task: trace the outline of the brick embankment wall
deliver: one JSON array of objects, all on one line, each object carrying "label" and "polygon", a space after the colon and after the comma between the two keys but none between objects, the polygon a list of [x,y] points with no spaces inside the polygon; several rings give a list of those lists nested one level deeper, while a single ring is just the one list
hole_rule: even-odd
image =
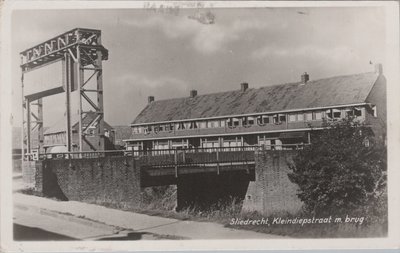
[{"label": "brick embankment wall", "polygon": [[41,168],[42,164],[41,161],[23,161],[22,163],[21,161],[22,173],[23,183],[24,183],[26,187],[35,189],[37,191],[41,192],[42,190],[41,186],[42,184],[42,175]]},{"label": "brick embankment wall", "polygon": [[258,150],[255,154],[255,181],[250,183],[244,202],[243,209],[245,211],[257,211],[265,215],[269,215],[283,213],[296,213],[301,209],[302,203],[296,195],[298,187],[290,181],[288,177],[289,169],[288,165],[297,151],[276,150],[278,151],[266,150]]},{"label": "brick embankment wall", "polygon": [[73,200],[87,202],[92,202],[115,203],[119,204],[128,203],[132,205],[140,204],[141,194],[140,171],[140,162],[131,157],[105,157],[96,159],[77,159],[55,160],[45,160],[42,167],[43,171],[42,191],[44,195],[51,197],[55,197],[66,200]]}]

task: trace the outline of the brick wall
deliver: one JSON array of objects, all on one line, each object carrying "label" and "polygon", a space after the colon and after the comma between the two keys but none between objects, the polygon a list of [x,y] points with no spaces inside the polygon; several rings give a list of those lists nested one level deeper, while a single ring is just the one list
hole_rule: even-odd
[{"label": "brick wall", "polygon": [[43,160],[43,172],[42,191],[44,195],[51,197],[56,197],[66,200],[73,200],[87,202],[110,202],[119,204],[128,203],[132,205],[140,204],[141,195],[140,172],[140,162],[131,157],[103,157],[105,158],[89,159]]},{"label": "brick wall", "polygon": [[42,162],[40,161],[23,161],[22,164],[22,173],[23,183],[24,183],[26,187],[35,189],[36,191],[40,191],[43,189],[41,188],[42,176],[41,170]]},{"label": "brick wall", "polygon": [[301,209],[302,203],[296,195],[297,189],[297,185],[291,183],[287,175],[289,171],[288,165],[295,153],[295,151],[291,151],[281,150],[277,151],[267,150],[257,150],[255,156],[255,181],[250,183],[244,202],[243,209],[245,211],[257,211],[265,215],[268,215],[280,213],[296,213]]}]

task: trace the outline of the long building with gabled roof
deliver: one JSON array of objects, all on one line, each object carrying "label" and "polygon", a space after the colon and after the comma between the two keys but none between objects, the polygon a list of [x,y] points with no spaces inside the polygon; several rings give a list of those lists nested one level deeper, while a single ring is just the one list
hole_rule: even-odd
[{"label": "long building with gabled roof", "polygon": [[304,72],[299,82],[255,88],[249,88],[247,83],[242,83],[238,90],[202,95],[198,95],[196,90],[192,90],[189,96],[184,98],[177,98],[155,101],[153,96],[148,96],[148,104],[131,123],[132,133],[131,137],[125,140],[128,150],[146,150],[180,148],[198,148],[252,146],[261,145],[268,147],[281,149],[292,145],[310,143],[310,125],[315,129],[321,129],[323,120],[331,121],[338,120],[349,116],[353,116],[371,126],[376,136],[385,139],[386,119],[386,80],[382,73],[382,65],[377,64],[374,72],[333,77],[316,80],[310,80],[309,75]]}]

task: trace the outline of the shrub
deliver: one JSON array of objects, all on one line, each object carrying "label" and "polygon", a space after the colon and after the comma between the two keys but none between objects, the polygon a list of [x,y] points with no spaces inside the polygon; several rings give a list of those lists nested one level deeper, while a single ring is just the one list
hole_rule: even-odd
[{"label": "shrub", "polygon": [[366,126],[351,118],[331,123],[325,123],[326,130],[318,131],[312,130],[312,144],[299,151],[298,155],[294,157],[293,162],[289,167],[291,171],[288,176],[291,181],[299,186],[298,196],[305,204],[306,209],[313,214],[344,214],[350,212],[366,212],[366,209],[378,215],[387,212],[387,210],[378,210],[378,202],[382,202],[385,198],[386,182],[386,148],[384,144],[374,139],[371,130]]}]

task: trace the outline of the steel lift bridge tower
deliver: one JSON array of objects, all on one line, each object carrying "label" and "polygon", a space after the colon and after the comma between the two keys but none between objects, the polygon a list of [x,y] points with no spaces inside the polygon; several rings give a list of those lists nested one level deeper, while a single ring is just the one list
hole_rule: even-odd
[{"label": "steel lift bridge tower", "polygon": [[[44,152],[43,106],[42,98],[53,95],[65,92],[65,104],[66,108],[65,119],[65,145],[68,151],[83,151],[84,142],[88,144],[92,150],[100,151],[104,150],[104,121],[102,67],[102,61],[108,59],[108,50],[102,46],[101,39],[101,31],[92,29],[76,28],[28,49],[20,53],[22,74],[21,78],[22,92],[22,109],[23,113],[22,134],[22,157],[27,160],[34,159],[32,152],[34,149],[39,154]],[[24,78],[28,73],[46,69],[55,64],[60,64],[60,60],[62,65],[60,73],[50,73],[57,75],[61,79],[60,83],[51,84],[51,87],[45,87],[35,84],[29,84],[30,87],[24,87]],[[77,148],[73,149],[72,142],[73,138],[71,122],[71,92],[77,91],[78,101],[77,116],[79,122],[77,144]],[[82,104],[83,100],[87,102],[96,114],[92,121],[83,125],[82,120],[86,112],[83,109]],[[85,136],[89,128],[95,128],[94,134],[97,138],[95,143],[89,141]],[[34,148],[32,145],[32,133],[38,134],[38,144]],[[91,83],[95,82],[95,88],[89,89],[86,86],[92,78]],[[90,98],[89,93],[94,93],[97,101]],[[42,74],[41,78],[46,78]]]}]

